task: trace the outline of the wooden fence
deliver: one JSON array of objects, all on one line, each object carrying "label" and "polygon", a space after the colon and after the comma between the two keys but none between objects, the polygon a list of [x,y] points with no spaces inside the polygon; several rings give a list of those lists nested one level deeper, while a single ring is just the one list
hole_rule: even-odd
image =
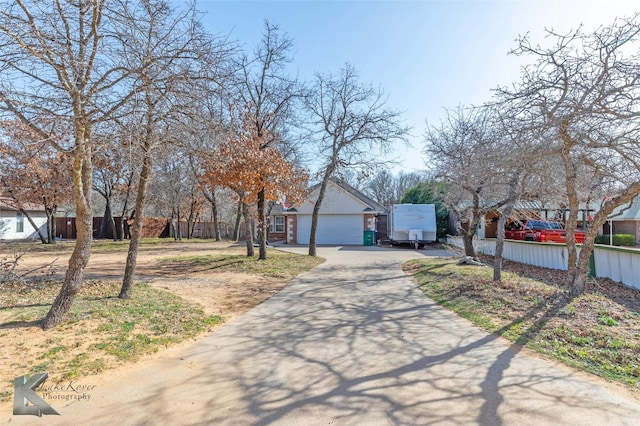
[{"label": "wooden fence", "polygon": [[[145,217],[142,232],[142,238],[165,238],[174,237],[170,219],[166,218]],[[72,218],[56,217],[56,237],[64,239],[74,239],[77,237],[76,228],[76,218]],[[193,238],[213,239],[215,236],[213,222],[197,222],[194,226]],[[222,239],[233,239],[233,234],[234,224],[223,222],[218,222]],[[93,238],[98,240],[98,235],[103,219],[102,217],[93,217]],[[179,223],[182,238],[187,239],[188,235],[187,223],[184,220]],[[113,238],[111,231],[108,227],[104,238],[109,239]],[[244,239],[244,226],[240,227],[240,239]],[[120,217],[115,217],[116,227],[119,226]]]},{"label": "wooden fence", "polygon": [[[214,226],[213,222],[207,221],[203,221],[201,222],[196,222],[193,226],[193,231],[192,238],[196,238],[211,239],[215,238]],[[220,233],[222,239],[233,239],[234,224],[226,222],[218,222],[218,226]],[[183,239],[188,238],[188,225],[186,221],[180,221],[180,233]],[[239,239],[244,239],[244,226],[241,226]],[[170,226],[170,234],[167,236],[174,237],[174,230]]]},{"label": "wooden fence", "polygon": [[[148,217],[144,219],[142,231],[142,238],[161,238],[169,236],[169,219]],[[76,217],[67,218],[63,217],[56,217],[56,237],[64,239],[74,239],[77,237],[76,228]],[[93,238],[97,239],[103,217],[93,217]],[[108,227],[105,238],[112,239],[111,231]],[[118,226],[121,218],[115,216],[116,226]]]}]

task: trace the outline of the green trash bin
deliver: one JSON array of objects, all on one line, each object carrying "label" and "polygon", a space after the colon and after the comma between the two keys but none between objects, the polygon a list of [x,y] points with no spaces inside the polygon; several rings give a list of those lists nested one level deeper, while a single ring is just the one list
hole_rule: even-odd
[{"label": "green trash bin", "polygon": [[366,230],[364,231],[363,240],[363,245],[366,246],[372,246],[374,245],[375,235],[375,231],[371,230]]}]

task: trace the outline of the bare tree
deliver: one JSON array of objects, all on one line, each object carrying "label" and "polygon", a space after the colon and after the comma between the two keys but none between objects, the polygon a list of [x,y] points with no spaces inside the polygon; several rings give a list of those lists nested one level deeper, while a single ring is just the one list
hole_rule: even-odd
[{"label": "bare tree", "polygon": [[211,207],[211,212],[212,224],[214,233],[214,237],[216,241],[221,241],[221,236],[219,220],[219,210],[218,208],[219,198],[217,194],[219,189],[214,185],[201,185],[201,190],[205,198],[209,203]]},{"label": "bare tree", "polygon": [[338,76],[317,74],[314,86],[306,101],[306,106],[312,118],[312,137],[317,141],[318,153],[317,159],[321,161],[319,192],[312,215],[309,249],[309,255],[316,256],[316,235],[319,213],[329,180],[335,173],[344,168],[372,170],[380,163],[380,153],[387,151],[394,142],[405,140],[408,129],[401,125],[400,113],[386,107],[386,98],[382,90],[361,83],[357,71],[347,63]]},{"label": "bare tree", "polygon": [[135,149],[137,132],[133,131],[134,125],[131,121],[127,122],[120,119],[115,134],[112,149],[118,150],[119,154],[113,156],[118,162],[120,166],[113,164],[110,170],[117,170],[114,189],[116,193],[112,193],[114,205],[119,207],[120,219],[116,224],[116,240],[122,240],[130,238],[130,233],[128,219],[136,207],[131,205],[135,194],[136,186],[139,181],[139,176],[140,171],[138,166],[142,164],[141,158],[145,153]]},{"label": "bare tree", "polygon": [[398,194],[397,178],[388,170],[384,169],[375,175],[363,185],[362,191],[374,200],[387,207],[399,202],[402,194]]},{"label": "bare tree", "polygon": [[488,165],[501,171],[503,184],[507,186],[503,205],[497,210],[500,214],[497,225],[496,246],[494,255],[493,276],[493,281],[501,281],[502,273],[506,221],[514,219],[514,210],[518,201],[523,200],[534,200],[543,201],[551,199],[558,200],[556,186],[552,182],[557,169],[552,162],[548,161],[550,156],[545,138],[546,132],[535,126],[529,126],[530,111],[523,111],[508,103],[484,106],[490,114],[494,136],[501,142],[495,145],[500,154],[509,154],[494,156],[501,165]]},{"label": "bare tree", "polygon": [[97,238],[106,238],[109,234],[115,240],[122,239],[121,233],[119,237],[119,235],[114,216],[114,208],[113,203],[123,182],[131,175],[126,166],[122,165],[127,163],[122,157],[121,141],[114,135],[113,128],[109,128],[110,131],[108,135],[101,135],[96,134],[96,139],[103,139],[100,149],[97,149],[94,155],[94,165],[93,188],[95,192],[99,194],[104,203],[104,208],[101,225],[98,231]]},{"label": "bare tree", "polygon": [[372,178],[365,183],[362,189],[363,192],[374,200],[383,205],[388,207],[394,204],[400,203],[406,191],[417,185],[423,180],[423,176],[418,173],[406,173],[401,171],[396,175],[392,174],[389,170],[383,169]]},{"label": "bare tree", "polygon": [[[574,293],[582,293],[587,277],[589,259],[598,230],[614,209],[629,202],[640,193],[639,133],[640,129],[640,58],[637,47],[640,30],[637,14],[629,19],[618,19],[610,26],[600,28],[592,33],[586,33],[580,28],[567,34],[558,34],[552,31],[546,31],[551,44],[549,48],[533,45],[527,36],[520,38],[515,54],[532,56],[537,61],[523,70],[521,82],[512,89],[503,89],[498,93],[503,99],[507,99],[520,109],[532,111],[532,123],[547,130],[549,148],[555,155],[562,167],[561,172],[569,213],[566,223],[568,251],[568,283]],[[574,236],[581,202],[591,197],[595,188],[605,185],[611,195],[604,201],[588,226],[585,240],[578,255]]]},{"label": "bare tree", "polygon": [[140,70],[137,74],[139,85],[132,112],[139,118],[140,131],[135,135],[142,162],[136,187],[135,215],[131,229],[131,237],[123,281],[119,297],[130,299],[147,198],[147,188],[152,177],[154,157],[158,146],[166,140],[171,124],[190,118],[182,114],[192,105],[191,98],[207,91],[209,82],[215,79],[217,70],[230,51],[225,41],[212,39],[201,29],[194,3],[183,10],[173,10],[165,0],[141,2],[137,8],[131,8],[126,20],[133,24],[122,36],[129,44],[126,58],[133,68]]},{"label": "bare tree", "polygon": [[211,153],[214,150],[221,133],[223,120],[217,112],[211,108],[211,97],[208,99],[201,110],[203,118],[200,122],[189,126],[190,132],[188,148],[189,170],[196,182],[199,190],[211,209],[211,217],[213,224],[214,237],[216,241],[220,241],[221,237],[219,221],[219,197],[220,187],[204,179],[206,159]]},{"label": "bare tree", "polygon": [[[243,118],[241,127],[230,132],[215,148],[209,161],[203,164],[204,172],[201,181],[213,185],[224,186],[235,191],[238,195],[243,204],[242,209],[246,224],[250,222],[248,212],[247,204],[252,204],[259,200],[261,194],[265,200],[276,200],[285,192],[290,200],[298,198],[306,186],[308,178],[307,173],[286,160],[280,151],[274,146],[265,146],[265,139],[270,139],[270,132],[266,129],[262,131],[262,136],[258,137],[253,129],[254,123],[254,116],[248,115]],[[253,246],[247,242],[247,256],[253,256]],[[259,228],[258,232],[266,232],[266,227]],[[246,235],[248,242],[251,233],[249,231]],[[265,233],[261,238],[267,238]]]},{"label": "bare tree", "polygon": [[[95,143],[92,134],[95,124],[108,119],[133,95],[130,84],[131,69],[121,62],[123,47],[119,34],[124,26],[132,23],[122,21],[120,12],[128,5],[117,0],[107,3],[99,0],[72,2],[47,2],[27,0],[17,0],[4,6],[0,12],[0,69],[3,77],[0,83],[0,103],[5,115],[22,120],[43,140],[47,140],[61,150],[69,153],[76,214],[77,238],[63,285],[50,310],[41,325],[46,330],[63,321],[81,287],[84,270],[89,259],[92,236],[92,216],[91,199],[93,166],[92,159]],[[54,123],[43,127],[42,122]],[[56,139],[68,135],[73,135],[65,139]]]},{"label": "bare tree", "polygon": [[[200,185],[190,165],[189,154],[177,146],[167,146],[163,151],[165,155],[155,161],[154,181],[149,188],[156,205],[162,208],[165,215],[171,219],[172,232],[175,240],[181,241],[183,237],[192,239],[194,227],[200,216],[202,208],[206,200],[200,189]],[[187,227],[184,236],[181,223],[186,220]]]},{"label": "bare tree", "polygon": [[[291,146],[283,136],[286,132],[286,127],[293,114],[293,106],[296,99],[300,97],[301,91],[296,79],[289,76],[286,68],[292,60],[291,53],[293,42],[287,35],[280,31],[278,26],[266,21],[265,28],[262,38],[251,58],[245,56],[241,58],[240,94],[241,102],[241,108],[237,111],[239,115],[237,123],[243,123],[243,117],[247,115],[253,117],[251,129],[255,137],[262,140],[261,149],[277,148],[288,159],[287,153],[291,150]],[[266,209],[267,203],[266,191],[262,189],[258,194],[257,199],[259,246],[259,260],[266,260],[267,234]]]},{"label": "bare tree", "polygon": [[445,184],[446,190],[441,201],[457,216],[457,227],[463,238],[466,256],[476,257],[473,241],[481,219],[487,212],[498,210],[508,202],[508,178],[509,162],[505,162],[505,149],[504,140],[496,131],[491,119],[491,110],[487,108],[466,108],[458,107],[455,111],[448,110],[446,118],[439,127],[429,126],[426,132],[426,152],[430,157],[430,162],[433,166],[434,177]]}]

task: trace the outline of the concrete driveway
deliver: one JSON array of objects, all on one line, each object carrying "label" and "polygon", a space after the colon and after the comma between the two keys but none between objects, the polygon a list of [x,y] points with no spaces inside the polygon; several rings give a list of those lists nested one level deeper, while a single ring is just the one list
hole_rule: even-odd
[{"label": "concrete driveway", "polygon": [[[366,247],[320,247],[319,252],[328,262],[297,278],[279,294],[175,356],[155,362],[143,368],[133,368],[111,382],[90,391],[91,399],[53,405],[62,416],[14,416],[4,421],[13,424],[111,424],[314,425],[637,425],[640,421],[640,403],[620,389],[527,353],[499,338],[487,334],[434,304],[399,270],[402,262],[412,257],[447,254],[429,250],[420,251]],[[289,248],[305,254],[306,247]]]}]

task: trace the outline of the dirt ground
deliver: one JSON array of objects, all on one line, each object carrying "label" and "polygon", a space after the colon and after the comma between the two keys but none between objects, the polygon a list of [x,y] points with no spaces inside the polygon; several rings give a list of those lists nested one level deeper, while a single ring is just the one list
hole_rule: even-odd
[{"label": "dirt ground", "polygon": [[[158,260],[172,256],[206,255],[213,249],[219,250],[232,247],[231,243],[226,242],[196,243],[184,242],[177,245],[154,247],[142,247],[137,258],[136,281],[144,281],[158,288],[168,290],[190,301],[200,304],[207,313],[220,315],[227,321],[255,306],[279,291],[286,283],[280,279],[237,273],[222,273],[209,270],[185,273],[163,266]],[[127,252],[124,250],[115,252],[93,253],[85,272],[85,279],[93,279],[109,281],[122,279]],[[61,255],[57,253],[37,253],[26,253],[21,261],[19,270],[26,271],[53,261],[53,271],[62,278],[66,268],[69,255]]]},{"label": "dirt ground", "polygon": [[[185,242],[180,244],[141,247],[137,260],[136,282],[144,281],[156,287],[167,290],[201,306],[206,313],[220,315],[227,322],[272,296],[287,284],[287,280],[240,273],[218,272],[207,270],[196,272],[184,272],[162,264],[161,259],[173,256],[206,255],[213,249],[231,248],[231,243],[193,243]],[[7,392],[13,376],[7,376],[29,368],[39,357],[43,349],[59,343],[82,352],[91,343],[92,333],[70,333],[59,326],[44,333],[37,323],[0,327],[0,378],[3,382],[0,391]],[[85,272],[85,280],[112,281],[121,281],[127,254],[125,250],[92,254]],[[133,368],[140,368],[155,359],[167,357],[194,341],[192,339],[145,357],[134,364],[108,360],[106,371],[90,378],[92,385],[109,381]],[[19,273],[52,263],[49,279],[58,279],[62,281],[70,254],[39,252],[27,252],[20,261]],[[11,411],[11,401],[4,395],[0,400],[0,418]],[[93,328],[88,319],[84,325],[85,331]],[[76,351],[70,349],[64,356],[73,357]],[[0,324],[5,322],[0,308]],[[0,255],[7,254],[6,248]]]}]

